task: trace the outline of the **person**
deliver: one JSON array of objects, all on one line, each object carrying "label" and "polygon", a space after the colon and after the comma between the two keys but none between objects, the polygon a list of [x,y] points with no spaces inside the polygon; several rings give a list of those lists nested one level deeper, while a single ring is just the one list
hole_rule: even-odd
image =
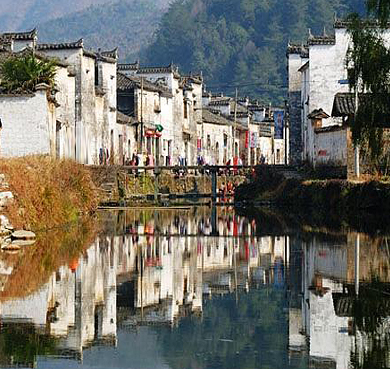
[{"label": "person", "polygon": [[100,148],[99,151],[99,164],[102,165],[103,163],[103,155],[104,157],[103,152],[103,148]]},{"label": "person", "polygon": [[222,197],[222,200],[224,200],[225,196],[226,186],[225,188],[225,184],[226,183],[222,182],[220,187],[219,189],[219,193]]},{"label": "person", "polygon": [[260,159],[260,164],[264,165],[265,163],[265,157],[262,153]]}]

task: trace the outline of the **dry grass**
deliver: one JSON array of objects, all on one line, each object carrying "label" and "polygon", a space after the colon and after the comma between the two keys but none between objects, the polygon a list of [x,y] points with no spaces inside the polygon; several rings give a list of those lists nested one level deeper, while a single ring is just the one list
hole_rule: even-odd
[{"label": "dry grass", "polygon": [[12,191],[15,199],[6,209],[6,213],[15,227],[34,230],[51,229],[75,220],[82,214],[91,213],[97,208],[98,202],[96,194],[89,172],[85,167],[70,160],[56,160],[46,156],[31,156],[27,157],[0,160],[0,173],[4,173]]}]

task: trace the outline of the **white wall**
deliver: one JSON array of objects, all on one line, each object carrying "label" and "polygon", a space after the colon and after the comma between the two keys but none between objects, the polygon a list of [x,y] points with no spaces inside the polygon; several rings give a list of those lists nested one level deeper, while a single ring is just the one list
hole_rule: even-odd
[{"label": "white wall", "polygon": [[5,157],[16,157],[34,154],[50,154],[51,150],[50,141],[50,135],[53,131],[53,116],[50,112],[46,96],[46,90],[41,90],[36,92],[33,96],[14,96],[0,95],[0,116],[3,127],[0,133],[0,156]]},{"label": "white wall", "polygon": [[75,159],[75,104],[76,92],[75,77],[69,75],[68,68],[58,66],[55,81],[58,91],[56,95],[56,99],[59,105],[56,112],[57,120],[61,123],[60,138],[60,146],[59,150],[61,158],[70,158]]},{"label": "white wall", "polygon": [[347,129],[342,127],[338,128],[330,130],[317,130],[315,134],[315,164],[323,164],[334,165],[347,166]]}]

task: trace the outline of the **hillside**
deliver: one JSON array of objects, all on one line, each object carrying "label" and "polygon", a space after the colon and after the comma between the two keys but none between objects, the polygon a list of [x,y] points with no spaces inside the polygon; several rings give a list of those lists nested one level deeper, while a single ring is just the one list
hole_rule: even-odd
[{"label": "hillside", "polygon": [[138,57],[141,47],[147,45],[151,40],[153,34],[157,28],[162,16],[167,9],[169,0],[122,0],[99,6],[95,5],[87,8],[82,11],[64,16],[38,25],[39,38],[41,42],[51,42],[72,41],[83,38],[87,47],[94,48],[111,49],[119,45],[119,53],[122,60],[132,60]]},{"label": "hillside", "polygon": [[310,27],[313,33],[323,33],[324,27],[331,32],[335,12],[339,17],[353,10],[363,12],[365,2],[361,0],[271,0],[267,1],[255,0],[177,0],[171,5],[169,10],[162,19],[160,27],[154,40],[144,53],[145,60],[151,64],[166,64],[173,61],[186,71],[202,71],[210,89],[232,94],[237,84],[240,95],[250,94],[259,98],[265,103],[282,103],[286,92],[286,61],[285,54],[288,41],[305,41]]},{"label": "hillside", "polygon": [[70,13],[82,10],[89,6],[111,2],[113,0],[28,0],[1,0],[0,15],[0,32],[23,30],[34,26],[38,23],[55,18],[63,16]]}]

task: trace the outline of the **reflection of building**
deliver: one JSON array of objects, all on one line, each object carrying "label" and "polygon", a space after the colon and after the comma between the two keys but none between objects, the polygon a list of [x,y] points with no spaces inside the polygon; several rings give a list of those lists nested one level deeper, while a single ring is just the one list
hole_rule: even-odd
[{"label": "reflection of building", "polygon": [[[373,347],[373,337],[377,339],[379,331],[385,341],[390,339],[390,331],[387,327],[387,318],[375,328],[375,332],[362,331],[356,324],[356,312],[360,311],[364,314],[374,314],[373,308],[367,305],[367,298],[363,294],[360,298],[359,291],[367,287],[360,285],[362,281],[368,282],[373,278],[378,278],[384,282],[388,281],[387,268],[384,266],[389,264],[387,253],[380,246],[380,241],[371,239],[366,236],[351,233],[341,236],[311,237],[309,241],[291,240],[290,265],[297,265],[296,269],[291,268],[289,275],[289,281],[291,293],[290,298],[289,321],[289,349],[291,355],[298,352],[305,353],[308,344],[309,358],[311,367],[348,368],[353,357],[359,367],[368,353]],[[352,308],[363,304],[363,308]],[[371,254],[376,257],[367,257]]]},{"label": "reflection of building", "polygon": [[[55,349],[57,354],[83,359],[83,349],[92,345],[116,345],[117,326],[131,326],[149,324],[175,324],[179,318],[190,315],[202,315],[203,296],[219,295],[236,291],[248,291],[253,283],[259,284],[270,283],[277,285],[284,284],[284,265],[289,238],[281,237],[255,237],[256,224],[244,218],[221,212],[217,216],[217,232],[221,236],[214,236],[209,213],[192,213],[184,211],[148,212],[134,211],[115,217],[116,225],[110,218],[107,232],[99,236],[91,246],[78,260],[74,260],[67,266],[62,266],[39,291],[26,298],[5,302],[0,305],[1,320],[10,322],[17,318],[19,322],[28,322],[36,327],[37,334],[55,336]],[[123,220],[122,226],[117,225]]]},{"label": "reflection of building", "polygon": [[15,318],[31,322],[36,326],[41,328],[44,332],[59,338],[58,349],[80,358],[83,348],[93,344],[103,344],[116,345],[116,271],[109,256],[114,246],[107,243],[98,238],[81,259],[73,263],[70,267],[62,266],[39,291],[25,299],[12,300],[1,304],[1,311],[2,319],[6,321]]}]

